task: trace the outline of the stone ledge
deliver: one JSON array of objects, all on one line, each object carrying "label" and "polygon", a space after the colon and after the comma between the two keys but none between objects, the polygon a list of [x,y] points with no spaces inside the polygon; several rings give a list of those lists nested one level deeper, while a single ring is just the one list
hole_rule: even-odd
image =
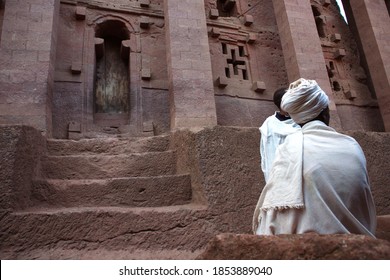
[{"label": "stone ledge", "polygon": [[260,236],[245,234],[227,234],[216,235],[209,243],[204,252],[197,257],[197,259],[204,260],[218,259],[221,260],[320,260],[377,260],[379,259],[386,260],[390,259],[390,242],[384,240],[371,238],[367,236],[359,235],[335,234],[337,235],[319,235],[314,233],[297,235]]},{"label": "stone ledge", "polygon": [[380,215],[382,216],[377,216],[377,222],[376,237],[382,239],[386,240],[390,242],[390,215]]}]

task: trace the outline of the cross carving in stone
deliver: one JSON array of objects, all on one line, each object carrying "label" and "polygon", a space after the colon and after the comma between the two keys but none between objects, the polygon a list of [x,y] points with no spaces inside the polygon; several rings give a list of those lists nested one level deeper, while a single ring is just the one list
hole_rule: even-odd
[{"label": "cross carving in stone", "polygon": [[234,75],[238,75],[239,71],[238,72],[239,67],[237,66],[241,65],[245,65],[245,61],[241,60],[240,60],[236,57],[236,53],[234,49],[231,49],[231,58],[228,58],[227,61],[228,64],[232,64],[233,66],[234,71]]},{"label": "cross carving in stone", "polygon": [[246,80],[248,80],[248,75],[246,65],[246,59],[239,54],[238,48],[228,48],[230,49],[230,53],[226,61],[227,61],[226,76],[231,79],[231,73],[232,71],[235,76],[239,76],[239,78]]}]

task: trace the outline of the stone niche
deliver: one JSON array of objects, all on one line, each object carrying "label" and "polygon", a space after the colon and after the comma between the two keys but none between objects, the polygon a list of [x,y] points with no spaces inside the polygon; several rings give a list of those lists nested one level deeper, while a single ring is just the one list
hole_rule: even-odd
[{"label": "stone niche", "polygon": [[[68,138],[68,126],[72,123],[80,124],[80,131],[77,137],[95,137],[99,134],[113,134],[124,133],[135,136],[150,135],[150,127],[156,127],[156,132],[161,133],[169,131],[169,105],[163,10],[162,1],[150,1],[148,6],[144,6],[146,2],[126,1],[126,5],[116,5],[118,0],[108,4],[102,1],[96,1],[94,6],[78,6],[68,3],[61,3],[57,45],[59,50],[56,57],[54,90],[53,97],[53,124],[55,138]],[[148,16],[148,28],[141,28],[141,23],[144,22],[146,12]],[[149,102],[159,104],[158,109],[153,108]]]},{"label": "stone niche", "polygon": [[1,43],[2,27],[3,23],[4,9],[5,4],[4,0],[0,0],[0,41]]},{"label": "stone niche", "polygon": [[111,126],[129,125],[130,97],[130,91],[129,58],[130,46],[129,48],[130,35],[124,23],[118,20],[108,20],[96,26],[95,38],[94,42],[95,48],[96,60],[94,78],[94,93],[93,97],[94,101],[94,123]]},{"label": "stone niche", "polygon": [[232,17],[237,16],[237,13],[236,0],[217,0],[217,8],[220,16],[223,17]]}]

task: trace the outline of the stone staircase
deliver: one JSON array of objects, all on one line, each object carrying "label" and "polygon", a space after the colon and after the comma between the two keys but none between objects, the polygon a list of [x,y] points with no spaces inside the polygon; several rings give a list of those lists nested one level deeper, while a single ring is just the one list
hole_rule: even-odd
[{"label": "stone staircase", "polygon": [[205,220],[207,210],[205,206],[192,203],[191,179],[189,174],[177,174],[176,152],[169,149],[169,135],[143,138],[107,138],[85,139],[79,141],[63,140],[47,140],[48,153],[41,161],[41,175],[33,180],[32,196],[34,203],[34,207],[12,213],[9,217],[8,239],[7,243],[12,245],[13,250],[8,256],[12,258],[23,258],[23,254],[15,254],[15,248],[22,252],[29,252],[27,258],[112,258],[129,258],[134,259],[143,258],[142,252],[160,252],[162,258],[170,259],[170,251],[173,258],[192,258],[198,248],[203,246],[209,238]]},{"label": "stone staircase", "polygon": [[[0,128],[2,138],[2,165],[0,169],[0,187],[2,191],[3,207],[0,211],[0,259],[195,259],[206,247],[209,240],[219,233],[250,233],[253,210],[258,198],[259,190],[263,185],[258,166],[259,159],[255,149],[247,149],[258,144],[257,129],[243,129],[219,127],[198,132],[182,131],[174,135],[139,138],[120,137],[85,139],[77,141],[63,140],[44,140],[39,132],[25,127]],[[390,217],[388,209],[388,184],[387,165],[370,171],[377,203],[378,217],[377,238],[390,241]],[[367,146],[374,147],[371,154],[367,153],[368,162],[373,166],[388,162],[388,135],[374,135],[361,140],[366,151],[371,151]],[[184,168],[190,171],[191,175],[181,172]],[[38,174],[33,167],[40,167]]]}]

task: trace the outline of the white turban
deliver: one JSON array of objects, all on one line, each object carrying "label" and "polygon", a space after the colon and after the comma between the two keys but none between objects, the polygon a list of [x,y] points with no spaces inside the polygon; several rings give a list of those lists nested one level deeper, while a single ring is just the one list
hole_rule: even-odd
[{"label": "white turban", "polygon": [[307,80],[302,78],[290,84],[288,91],[284,95],[282,99],[281,105],[281,109],[289,114],[294,121],[299,124],[303,124],[317,117],[321,112],[321,111],[327,107],[329,103],[329,99],[325,92],[320,88],[316,81],[312,80]]}]

